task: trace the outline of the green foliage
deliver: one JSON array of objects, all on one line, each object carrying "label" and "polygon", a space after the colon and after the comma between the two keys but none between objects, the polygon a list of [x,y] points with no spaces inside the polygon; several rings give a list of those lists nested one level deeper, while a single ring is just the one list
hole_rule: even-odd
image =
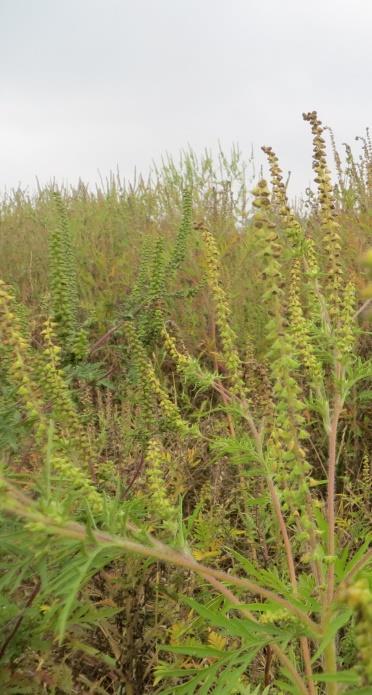
[{"label": "green foliage", "polygon": [[70,342],[76,329],[78,301],[78,297],[75,260],[72,243],[72,238],[65,205],[59,192],[53,190],[52,195],[56,211],[55,220],[50,236],[49,255],[50,283],[52,306],[54,317],[58,325],[62,341]]},{"label": "green foliage", "polygon": [[86,340],[84,332],[78,326],[78,293],[76,261],[71,230],[64,201],[58,191],[53,191],[51,195],[55,208],[55,214],[49,240],[49,283],[51,298],[51,306],[54,319],[58,328],[58,335],[63,348],[80,358],[84,356],[86,351]]},{"label": "green foliage", "polygon": [[192,232],[192,195],[190,190],[187,189],[183,191],[182,210],[182,218],[175,241],[171,258],[168,265],[167,272],[174,272],[178,270],[185,258],[187,247],[187,242]]}]

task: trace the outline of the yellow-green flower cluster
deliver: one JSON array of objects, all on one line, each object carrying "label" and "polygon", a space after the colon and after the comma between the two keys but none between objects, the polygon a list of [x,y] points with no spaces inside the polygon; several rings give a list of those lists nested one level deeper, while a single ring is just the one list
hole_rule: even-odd
[{"label": "yellow-green flower cluster", "polygon": [[185,189],[183,193],[182,202],[182,218],[176,239],[171,260],[168,267],[168,271],[173,272],[178,269],[185,257],[187,240],[192,230],[192,195],[190,189]]},{"label": "yellow-green flower cluster", "polygon": [[89,346],[88,337],[85,329],[81,327],[82,328],[77,329],[73,335],[69,344],[72,354],[79,360],[83,360],[87,355],[89,350]]},{"label": "yellow-green flower cluster", "polygon": [[44,342],[44,346],[38,368],[38,380],[48,398],[52,403],[57,425],[59,425],[65,433],[68,438],[73,438],[74,442],[83,456],[83,460],[87,463],[92,456],[91,448],[82,425],[63,373],[60,364],[61,349],[54,341],[54,332],[55,324],[49,317],[45,323],[42,332]]},{"label": "yellow-green flower cluster", "polygon": [[275,417],[270,444],[274,447],[277,464],[276,479],[280,485],[287,508],[291,511],[298,510],[302,517],[306,517],[305,500],[309,485],[308,478],[311,468],[306,458],[306,451],[302,442],[309,437],[305,428],[306,421],[302,414],[305,407],[301,395],[301,391],[295,376],[298,364],[294,356],[292,340],[286,331],[277,336],[272,345],[270,353],[275,407]]},{"label": "yellow-green flower cluster", "polygon": [[149,285],[146,294],[146,300],[147,308],[141,323],[141,336],[144,342],[148,343],[159,335],[164,322],[164,300],[165,278],[164,240],[161,236],[156,240],[150,273]]},{"label": "yellow-green flower cluster", "polygon": [[313,136],[313,167],[316,175],[315,180],[318,186],[321,218],[321,223],[324,233],[324,250],[328,258],[326,283],[328,296],[329,311],[331,318],[335,319],[338,314],[340,299],[340,290],[342,286],[341,243],[340,245],[339,225],[335,218],[335,208],[331,178],[326,159],[326,144],[323,135],[324,130],[316,112],[316,111],[303,114],[304,120],[310,123]]},{"label": "yellow-green flower cluster", "polygon": [[372,634],[372,593],[369,587],[366,579],[360,579],[351,586],[345,589],[341,597],[343,601],[355,611],[357,615],[356,634],[356,642],[359,653],[361,663],[359,667],[366,679],[368,684],[372,686],[372,660],[371,656]]},{"label": "yellow-green flower cluster", "polygon": [[263,624],[271,624],[279,622],[292,622],[297,619],[292,615],[290,615],[286,609],[278,609],[274,610],[265,611],[260,615],[259,622]]},{"label": "yellow-green flower cluster", "polygon": [[298,258],[292,263],[291,276],[291,280],[289,292],[289,326],[293,339],[294,350],[298,353],[313,383],[318,386],[323,382],[323,376],[321,364],[315,355],[309,332],[309,326],[303,312],[300,296],[301,276],[301,263]]},{"label": "yellow-green flower cluster", "polygon": [[279,165],[279,160],[271,146],[263,146],[261,149],[267,156],[269,163],[271,178],[274,201],[276,202],[281,209],[281,214],[286,215],[287,213],[287,198],[285,185],[283,181],[282,171]]},{"label": "yellow-green flower cluster", "polygon": [[272,396],[272,390],[269,371],[267,363],[263,360],[259,361],[255,356],[252,339],[249,335],[246,338],[244,359],[243,363],[245,388],[250,400],[252,406],[258,415],[268,417],[272,414],[273,409]]},{"label": "yellow-green flower cluster", "polygon": [[155,396],[146,377],[146,374],[149,358],[139,337],[139,330],[133,321],[126,321],[124,325],[125,334],[127,338],[130,352],[129,357],[137,372],[140,383],[140,397],[141,417],[145,430],[152,431],[155,425],[155,415],[156,403]]},{"label": "yellow-green flower cluster", "polygon": [[206,270],[208,285],[212,294],[214,304],[216,319],[216,323],[221,341],[224,362],[232,388],[232,392],[236,395],[240,397],[245,395],[241,361],[236,346],[236,336],[230,324],[230,310],[225,292],[221,284],[220,269],[220,256],[215,239],[209,230],[205,227],[201,225],[199,228],[201,231],[206,253]]},{"label": "yellow-green flower cluster", "polygon": [[284,508],[293,513],[296,509],[304,520],[304,524],[307,526],[305,501],[309,485],[308,477],[311,468],[306,459],[306,451],[302,443],[308,436],[305,427],[305,420],[302,413],[305,407],[301,397],[301,391],[294,374],[298,366],[293,354],[292,341],[287,333],[277,335],[272,344],[270,353],[273,384],[273,393],[275,408],[275,417],[268,447],[268,453],[275,478],[281,489],[284,502]]},{"label": "yellow-green flower cluster", "polygon": [[291,515],[300,516],[302,525],[307,539],[307,530],[309,526],[307,515],[306,500],[309,487],[309,476],[311,468],[306,458],[306,451],[302,442],[308,437],[305,427],[305,420],[302,414],[304,405],[300,397],[300,389],[293,375],[297,365],[292,356],[292,349],[289,341],[281,340],[280,353],[273,362],[272,373],[274,381],[275,419],[268,446],[268,454],[275,479],[282,491],[283,509],[288,510]]},{"label": "yellow-green flower cluster", "polygon": [[282,247],[274,224],[270,219],[268,212],[270,207],[270,195],[266,180],[261,180],[253,191],[254,198],[253,205],[256,210],[253,220],[254,227],[259,230],[260,236],[260,248],[259,255],[262,259],[264,264],[263,271],[263,276],[265,280],[265,291],[263,297],[266,302],[276,304],[276,299],[283,294],[281,286],[283,281],[282,276],[280,259],[282,255]]},{"label": "yellow-green flower cluster", "polygon": [[13,306],[13,310],[17,318],[19,330],[24,338],[29,341],[31,337],[31,329],[29,312],[27,307],[23,304],[15,300],[14,299]]},{"label": "yellow-green flower cluster", "polygon": [[313,136],[313,156],[314,160],[313,165],[314,171],[316,175],[314,179],[318,186],[319,194],[319,198],[323,222],[334,218],[334,204],[332,183],[330,173],[327,165],[326,150],[326,143],[323,136],[324,130],[321,122],[318,118],[316,110],[303,114],[303,119],[310,123],[311,129]]},{"label": "yellow-green flower cluster", "polygon": [[64,202],[59,192],[55,190],[52,194],[56,211],[56,215],[49,239],[49,262],[50,284],[53,312],[53,316],[57,324],[57,331],[63,345],[69,347],[74,339],[77,323],[77,316],[78,294],[75,261],[70,227]]},{"label": "yellow-green flower cluster", "polygon": [[295,358],[292,338],[284,320],[281,259],[282,249],[275,227],[271,222],[268,211],[270,205],[268,188],[265,181],[261,181],[253,192],[255,196],[254,206],[260,211],[254,216],[254,225],[260,230],[261,254],[265,262],[264,273],[266,288],[263,296],[267,303],[271,316],[267,326],[267,336],[270,343],[269,356],[273,389],[274,410],[271,434],[267,447],[267,460],[276,482],[280,489],[283,509],[289,513],[290,519],[296,519],[301,525],[302,541],[310,540],[311,521],[307,507],[310,466],[306,458],[306,453],[302,441],[308,437],[305,427],[305,420],[302,413],[305,407],[301,397],[301,391],[294,375],[299,364]]},{"label": "yellow-green flower cluster", "polygon": [[161,385],[153,367],[152,364],[148,363],[145,372],[145,377],[153,394],[155,395],[161,412],[165,419],[169,428],[175,430],[184,435],[190,434],[192,430],[190,426],[182,417],[177,406],[170,398]]},{"label": "yellow-green flower cluster", "polygon": [[162,331],[162,336],[165,348],[175,364],[177,370],[180,375],[184,377],[186,381],[196,385],[201,388],[208,388],[212,386],[214,381],[214,374],[202,369],[197,359],[193,358],[188,354],[181,353],[177,348],[176,342],[174,337],[170,335],[164,325]]},{"label": "yellow-green flower cluster", "polygon": [[372,473],[369,455],[367,450],[363,456],[362,463],[362,473],[363,491],[370,505],[372,505],[371,493],[372,485]]},{"label": "yellow-green flower cluster", "polygon": [[93,393],[93,387],[89,384],[85,382],[80,378],[78,381],[79,390],[78,392],[79,402],[82,407],[84,411],[84,420],[93,424],[95,416],[94,408]]},{"label": "yellow-green flower cluster", "polygon": [[336,331],[336,345],[341,357],[341,361],[347,361],[354,350],[356,337],[355,309],[356,301],[356,292],[354,283],[348,282],[344,290],[342,298],[342,304],[340,308],[340,321]]},{"label": "yellow-green flower cluster", "polygon": [[57,471],[64,480],[71,486],[73,490],[80,492],[84,495],[84,499],[89,505],[94,513],[102,513],[104,507],[102,497],[93,484],[82,470],[69,461],[66,457],[60,455],[58,456],[52,456],[51,463],[52,468]]},{"label": "yellow-green flower cluster", "polygon": [[148,286],[154,250],[153,247],[153,236],[146,235],[144,239],[141,251],[141,259],[138,277],[131,294],[131,302],[135,305],[139,303],[143,299],[143,295]]},{"label": "yellow-green flower cluster", "polygon": [[177,368],[180,373],[184,372],[188,365],[190,360],[190,356],[187,356],[179,351],[177,348],[176,342],[173,336],[169,334],[164,325],[162,328],[162,336],[165,347],[168,353],[175,363]]},{"label": "yellow-green flower cluster", "polygon": [[162,520],[167,521],[175,518],[177,512],[169,500],[166,490],[165,479],[165,469],[169,462],[166,454],[158,438],[154,437],[149,440],[146,456],[146,474],[148,483],[148,487],[152,498],[152,505],[157,514]]},{"label": "yellow-green flower cluster", "polygon": [[[321,313],[320,304],[320,288],[318,283],[320,272],[315,245],[313,239],[309,237],[304,239],[303,248],[303,258],[305,274],[305,277],[307,281],[306,296],[306,303],[308,310],[308,314],[312,322],[318,323],[320,318]],[[324,303],[323,297],[321,300]]]},{"label": "yellow-green flower cluster", "polygon": [[271,147],[265,146],[261,148],[268,158],[273,192],[273,201],[276,206],[284,224],[287,236],[292,242],[296,251],[303,240],[303,231],[299,222],[290,208],[288,202],[285,185],[283,180],[282,171],[279,165],[279,159]]},{"label": "yellow-green flower cluster", "polygon": [[306,273],[309,278],[313,279],[317,279],[319,276],[319,271],[320,273],[318,262],[316,250],[314,242],[312,238],[306,237],[304,244],[304,257],[306,264]]},{"label": "yellow-green flower cluster", "polygon": [[155,409],[157,404],[169,428],[178,431],[183,434],[190,434],[192,429],[186,421],[182,418],[176,405],[171,400],[166,392],[161,385],[150,360],[146,354],[145,350],[139,338],[135,325],[128,321],[125,325],[126,334],[128,338],[131,351],[131,358],[139,374],[143,396],[141,401],[148,430],[151,431],[155,428]]},{"label": "yellow-green flower cluster", "polygon": [[47,425],[43,412],[42,402],[39,396],[38,387],[34,379],[32,369],[32,360],[29,342],[25,337],[16,312],[14,296],[0,279],[0,329],[4,344],[9,348],[8,370],[10,378],[17,388],[18,393],[22,400],[28,415],[31,419],[36,421],[36,434],[38,440],[46,433]]}]

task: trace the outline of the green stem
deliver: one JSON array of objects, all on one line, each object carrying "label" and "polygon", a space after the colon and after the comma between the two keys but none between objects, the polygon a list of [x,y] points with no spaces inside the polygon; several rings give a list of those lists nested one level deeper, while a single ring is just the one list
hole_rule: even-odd
[{"label": "green stem", "polygon": [[[327,495],[327,515],[328,531],[327,550],[329,557],[329,564],[327,572],[327,581],[326,590],[324,598],[324,610],[323,629],[325,629],[331,612],[330,608],[334,599],[335,587],[335,575],[334,558],[336,549],[335,528],[335,503],[336,481],[337,453],[337,439],[339,418],[342,410],[342,399],[339,391],[336,391],[334,399],[332,416],[328,436],[328,472]],[[326,673],[335,674],[337,671],[337,661],[336,642],[334,637],[328,645],[324,653],[324,666]],[[327,695],[337,695],[338,691],[338,686],[335,682],[327,684]],[[341,367],[340,362],[336,361],[335,370],[337,380],[341,380]]]},{"label": "green stem", "polygon": [[[337,667],[336,646],[334,638],[329,644],[325,650],[324,655],[324,664],[325,672],[333,674],[337,672]],[[335,682],[328,682],[326,685],[326,689],[327,695],[337,695],[339,691],[338,684]]]},{"label": "green stem", "polygon": [[334,592],[335,577],[333,557],[335,554],[335,498],[336,476],[337,448],[337,435],[339,418],[342,408],[342,403],[340,395],[338,393],[335,398],[333,413],[328,440],[328,473],[327,496],[328,541],[327,550],[330,557],[330,562],[327,573],[327,588],[326,605],[328,606],[333,602]]}]

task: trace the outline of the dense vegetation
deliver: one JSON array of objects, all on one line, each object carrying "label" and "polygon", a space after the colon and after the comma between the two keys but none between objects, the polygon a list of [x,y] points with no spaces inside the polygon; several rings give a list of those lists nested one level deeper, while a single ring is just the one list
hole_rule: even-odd
[{"label": "dense vegetation", "polygon": [[372,206],[372,148],[369,138],[361,139],[361,156],[356,160],[348,146],[344,165],[329,134],[338,178],[332,184],[325,153],[327,134],[315,112],[303,115],[312,130],[315,191],[308,191],[301,209],[290,209],[278,160],[271,147],[265,147],[270,175],[250,185],[238,150],[217,162],[186,153],[178,167],[168,160],[149,180],[126,186],[114,177],[102,191],[42,189],[31,199],[19,191],[4,199],[0,211],[0,438],[1,446],[0,685],[1,693],[242,694],[362,695],[372,692],[372,605],[371,397],[368,324]]}]

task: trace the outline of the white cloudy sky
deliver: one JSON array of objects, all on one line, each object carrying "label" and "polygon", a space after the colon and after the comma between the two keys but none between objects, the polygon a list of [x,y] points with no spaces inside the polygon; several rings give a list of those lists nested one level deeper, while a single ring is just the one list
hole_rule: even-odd
[{"label": "white cloudy sky", "polygon": [[292,190],[297,193],[311,178],[311,143],[308,127],[302,120],[301,111],[317,108],[324,122],[333,126],[338,141],[352,141],[371,121],[372,50],[371,46],[372,0],[0,0],[0,190],[21,184],[33,188],[36,175],[43,184],[53,177],[75,184],[78,178],[93,182],[118,166],[124,176],[131,177],[134,167],[146,173],[150,164],[167,152],[175,155],[189,143],[196,151],[239,143],[248,158],[252,144],[257,153],[261,144],[271,144],[280,155],[284,169],[293,171]]}]

